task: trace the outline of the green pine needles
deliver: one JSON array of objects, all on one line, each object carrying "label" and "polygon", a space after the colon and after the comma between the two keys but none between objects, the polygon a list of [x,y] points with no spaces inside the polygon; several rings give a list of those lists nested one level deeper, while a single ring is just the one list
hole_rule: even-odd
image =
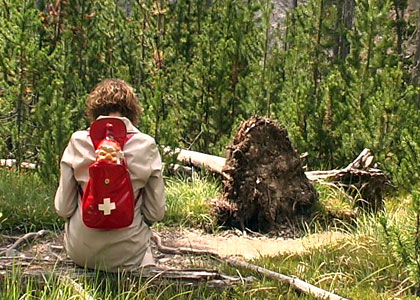
[{"label": "green pine needles", "polygon": [[60,157],[72,131],[88,127],[83,110],[86,96],[100,80],[111,77],[123,78],[133,85],[140,97],[144,112],[140,125],[141,130],[153,136],[160,144],[222,155],[241,121],[257,113],[276,119],[288,129],[292,140],[299,152],[309,152],[308,165],[311,169],[339,167],[347,164],[365,147],[370,148],[383,169],[387,170],[398,184],[400,178],[417,176],[417,163],[412,150],[416,143],[419,120],[416,86],[412,85],[414,43],[411,37],[415,36],[416,15],[412,10],[409,18],[401,19],[402,13],[409,9],[406,1],[360,0],[331,1],[315,0],[300,3],[279,26],[273,27],[272,2],[268,0],[254,1],[239,0],[217,1],[198,0],[158,1],[29,1],[5,0],[0,8],[0,158],[15,158],[18,162],[29,160],[39,165],[41,177],[46,182],[56,183]]}]

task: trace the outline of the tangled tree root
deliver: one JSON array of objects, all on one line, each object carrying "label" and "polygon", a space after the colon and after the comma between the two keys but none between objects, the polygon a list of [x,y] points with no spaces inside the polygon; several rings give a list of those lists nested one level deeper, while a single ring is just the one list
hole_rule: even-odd
[{"label": "tangled tree root", "polygon": [[214,203],[214,213],[220,222],[228,225],[260,231],[266,231],[274,229],[277,224],[282,224],[288,219],[308,213],[317,198],[317,192],[305,175],[299,158],[288,137],[288,131],[272,120],[260,117],[255,117],[242,124],[232,143],[228,148],[228,155],[223,171],[227,175],[224,181],[224,190],[222,198]]}]

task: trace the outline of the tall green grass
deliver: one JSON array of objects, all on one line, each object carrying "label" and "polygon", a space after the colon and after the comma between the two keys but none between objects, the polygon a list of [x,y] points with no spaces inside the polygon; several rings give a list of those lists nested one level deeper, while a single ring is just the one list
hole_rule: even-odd
[{"label": "tall green grass", "polygon": [[216,223],[214,219],[211,215],[211,200],[219,196],[221,191],[221,187],[219,182],[210,176],[202,177],[196,174],[191,177],[185,178],[169,178],[165,181],[166,185],[167,211],[163,223],[167,225],[174,225],[200,227],[212,230],[216,229],[215,226]]},{"label": "tall green grass", "polygon": [[[35,172],[23,172],[19,173],[13,170],[4,169],[0,169],[0,230],[5,231],[13,230],[18,231],[34,231],[42,229],[61,229],[64,222],[55,212],[54,207],[54,198],[56,187],[46,185]],[[209,176],[203,178],[196,174],[188,178],[169,178],[165,179],[167,203],[167,211],[164,219],[161,224],[165,225],[196,226],[209,229],[214,229],[214,221],[211,216],[210,200],[219,195],[221,187],[217,180],[213,179]]]},{"label": "tall green grass", "polygon": [[317,249],[313,249],[301,254],[288,254],[275,257],[263,257],[256,259],[253,263],[281,273],[298,277],[312,284],[350,299],[419,299],[419,255],[415,253],[416,237],[416,211],[410,204],[412,199],[400,198],[389,199],[384,211],[375,214],[371,213],[359,213],[357,218],[351,223],[342,222],[337,229],[345,234],[346,238],[341,242]]},{"label": "tall green grass", "polygon": [[21,231],[33,231],[43,229],[55,229],[60,228],[63,222],[55,213],[53,202],[56,187],[45,185],[36,173],[31,171],[23,171],[19,173],[15,171],[6,169],[0,169],[0,231],[16,230]]},{"label": "tall green grass", "polygon": [[[252,262],[274,271],[297,277],[322,288],[351,299],[415,299],[418,292],[420,273],[420,260],[417,246],[419,230],[417,221],[418,207],[414,204],[419,195],[415,193],[408,197],[388,198],[383,212],[374,213],[354,212],[352,200],[334,187],[317,187],[320,195],[319,212],[307,234],[315,234],[325,230],[336,230],[344,233],[346,237],[342,242],[317,249],[309,250],[305,253],[280,255],[275,257],[260,257]],[[118,285],[119,280],[105,279],[99,282],[86,278],[81,282],[84,287],[94,298],[109,299],[312,299],[292,291],[288,285],[277,283],[257,275],[259,281],[251,286],[241,286],[220,291],[204,286],[188,287],[173,283],[152,284],[135,282],[130,285]],[[44,228],[60,228],[62,221],[54,214],[53,203],[54,188],[43,185],[35,173],[18,173],[8,170],[0,170],[0,212],[4,215],[0,218],[1,230],[9,229],[34,230]],[[195,175],[189,178],[165,178],[168,212],[159,226],[211,227],[215,224],[211,216],[210,200],[220,195],[221,189],[220,183],[208,176],[202,177]],[[67,299],[74,296],[74,292],[68,284],[52,279],[47,280],[43,289],[35,288],[35,282],[19,285],[11,284],[22,280],[18,272],[11,275],[0,283],[0,299]],[[222,270],[229,274],[245,276],[252,275],[248,270],[237,270],[222,264]],[[342,216],[352,214],[350,222]]]},{"label": "tall green grass", "polygon": [[220,288],[212,288],[203,283],[197,282],[193,284],[187,282],[140,280],[123,273],[121,274],[110,274],[98,273],[91,275],[82,275],[77,279],[69,280],[69,277],[60,277],[59,273],[43,276],[27,278],[23,276],[20,269],[16,269],[5,277],[0,277],[0,299],[5,300],[44,299],[88,299],[90,295],[94,299],[112,300],[169,299],[217,299],[221,300],[236,299],[256,299],[264,299],[263,295],[266,294],[266,290],[257,283],[248,286],[240,284],[236,286]]},{"label": "tall green grass", "polygon": [[353,198],[346,193],[343,188],[333,184],[325,184],[315,183],[315,187],[317,191],[319,196],[319,200],[317,210],[316,208],[318,214],[322,214],[326,217],[334,217],[344,219],[349,215],[353,215],[355,206]]}]

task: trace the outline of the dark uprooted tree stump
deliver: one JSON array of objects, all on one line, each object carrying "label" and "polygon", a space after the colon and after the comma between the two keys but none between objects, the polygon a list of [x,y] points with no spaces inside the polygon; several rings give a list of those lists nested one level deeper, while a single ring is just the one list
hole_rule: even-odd
[{"label": "dark uprooted tree stump", "polygon": [[310,211],[317,198],[317,192],[305,175],[299,158],[288,137],[287,131],[272,120],[260,117],[255,117],[242,124],[234,139],[233,144],[228,147],[228,156],[223,171],[227,175],[224,179],[224,189],[222,197],[214,203],[214,213],[220,222],[226,225],[245,227],[252,230],[265,231],[275,228],[275,224],[280,224],[298,215],[302,215]]}]

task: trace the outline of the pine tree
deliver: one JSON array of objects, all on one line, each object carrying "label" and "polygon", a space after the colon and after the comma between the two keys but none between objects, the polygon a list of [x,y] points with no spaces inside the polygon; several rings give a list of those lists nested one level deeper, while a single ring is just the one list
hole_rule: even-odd
[{"label": "pine tree", "polygon": [[[414,57],[414,67],[413,69],[415,73],[414,74],[414,84],[420,89],[420,4],[418,10],[417,32],[417,36],[416,49]],[[417,102],[420,107],[420,91],[418,93],[418,98]]]},{"label": "pine tree", "polygon": [[271,28],[271,1],[146,0],[138,2],[132,1],[28,1],[6,0],[0,10],[0,153],[2,157],[35,160],[41,167],[41,174],[48,181],[56,181],[59,159],[71,133],[89,125],[84,116],[85,98],[98,82],[109,77],[120,77],[132,84],[139,96],[144,110],[140,125],[141,130],[153,136],[160,144],[222,155],[238,123],[254,114],[275,118],[287,128],[296,148],[302,152],[309,152],[308,164],[313,168],[343,166],[365,147],[371,148],[377,158],[398,176],[403,159],[410,151],[400,146],[404,138],[407,145],[415,142],[418,117],[410,113],[420,101],[413,86],[408,81],[411,74],[416,86],[420,84],[418,79],[420,50],[414,55],[415,70],[409,75],[410,63],[399,54],[399,45],[404,45],[409,24],[398,25],[388,17],[396,11],[402,18],[405,0],[344,0],[314,0],[290,3],[293,8],[284,33]]},{"label": "pine tree", "polygon": [[395,15],[395,19],[394,24],[396,31],[396,49],[397,53],[401,55],[403,52],[403,42],[407,24],[405,20],[405,11],[408,5],[408,4],[407,0],[392,0],[392,4]]},{"label": "pine tree", "polygon": [[337,13],[335,32],[336,30],[335,37],[336,44],[334,48],[334,56],[341,61],[345,60],[350,51],[350,45],[347,37],[347,33],[353,28],[354,14],[355,6],[356,4],[354,0],[346,0],[344,1],[338,1],[336,5]]},{"label": "pine tree", "polygon": [[210,5],[205,1],[178,1],[173,8],[176,17],[172,22],[176,29],[167,35],[172,39],[168,43],[172,44],[170,52],[177,56],[176,61],[181,65],[167,66],[164,71],[166,76],[176,69],[178,76],[170,77],[173,81],[172,85],[178,86],[181,93],[176,95],[179,106],[175,109],[179,112],[183,141],[187,147],[206,152],[217,148],[216,152],[222,151],[226,144],[236,120],[246,111],[247,95],[247,86],[243,84],[255,64],[259,63],[262,57],[257,41],[259,37],[254,20],[254,14],[258,5],[250,2],[243,6],[236,1],[215,2]]},{"label": "pine tree", "polygon": [[0,128],[0,138],[3,142],[0,151],[2,157],[16,159],[18,169],[21,161],[35,157],[38,141],[35,134],[38,130],[31,113],[38,101],[36,91],[38,79],[43,70],[44,53],[39,51],[41,19],[33,1],[11,1],[4,1],[0,9],[0,53],[0,83],[1,97],[0,113],[1,117]]}]

